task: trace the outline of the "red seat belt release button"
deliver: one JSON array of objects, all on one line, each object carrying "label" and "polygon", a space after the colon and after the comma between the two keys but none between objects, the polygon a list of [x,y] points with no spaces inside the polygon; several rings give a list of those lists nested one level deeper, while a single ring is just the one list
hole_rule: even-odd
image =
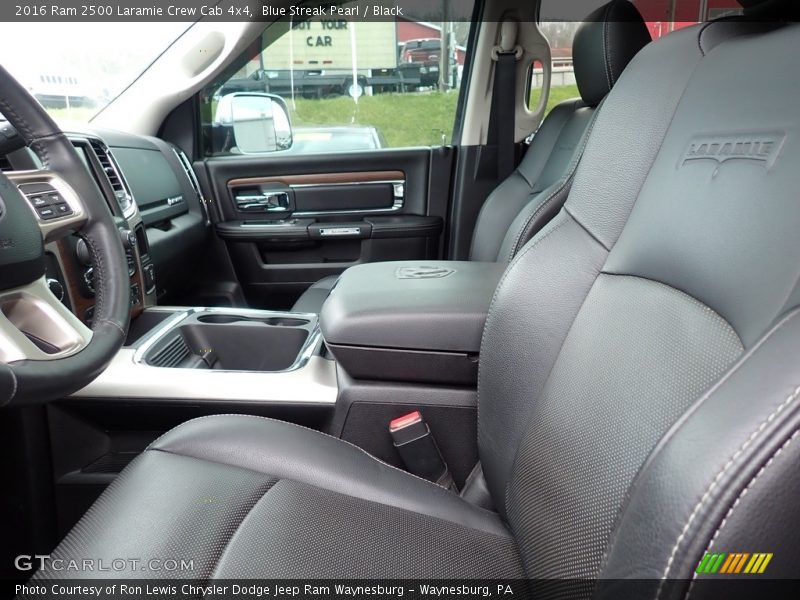
[{"label": "red seat belt release button", "polygon": [[454,484],[448,468],[429,428],[418,410],[393,419],[388,426],[394,445],[401,457],[408,471],[420,477],[433,482],[443,487],[457,491]]}]

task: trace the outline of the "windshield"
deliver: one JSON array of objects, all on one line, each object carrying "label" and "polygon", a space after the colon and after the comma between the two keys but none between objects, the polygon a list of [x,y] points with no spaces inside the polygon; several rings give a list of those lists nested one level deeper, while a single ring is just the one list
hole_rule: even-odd
[{"label": "windshield", "polygon": [[15,23],[13,27],[7,27],[0,39],[0,61],[42,104],[55,119],[83,122],[89,121],[130,84],[175,40],[191,26],[191,22],[148,22],[144,23]]}]

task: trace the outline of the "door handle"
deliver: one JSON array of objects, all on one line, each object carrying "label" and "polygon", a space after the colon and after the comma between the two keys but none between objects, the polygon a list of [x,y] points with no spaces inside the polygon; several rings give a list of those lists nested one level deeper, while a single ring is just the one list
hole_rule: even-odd
[{"label": "door handle", "polygon": [[276,192],[268,193],[264,193],[235,195],[237,209],[241,212],[258,212],[265,213],[288,212],[290,208],[289,194],[285,192]]}]

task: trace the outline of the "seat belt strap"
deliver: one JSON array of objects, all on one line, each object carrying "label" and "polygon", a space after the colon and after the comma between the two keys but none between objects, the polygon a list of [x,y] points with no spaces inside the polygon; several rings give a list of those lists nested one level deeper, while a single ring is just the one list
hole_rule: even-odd
[{"label": "seat belt strap", "polygon": [[488,143],[497,148],[497,177],[499,181],[509,177],[515,166],[515,135],[516,81],[516,64],[522,55],[522,47],[515,45],[517,33],[517,22],[507,21],[502,24],[500,45],[493,47],[492,55],[495,65],[488,139]]}]

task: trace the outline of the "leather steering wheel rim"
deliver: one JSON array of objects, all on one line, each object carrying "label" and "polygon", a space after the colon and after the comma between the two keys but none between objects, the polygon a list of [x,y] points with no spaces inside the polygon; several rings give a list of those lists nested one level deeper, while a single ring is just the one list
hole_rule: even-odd
[{"label": "leather steering wheel rim", "polygon": [[[90,339],[80,350],[71,355],[50,360],[34,360],[26,359],[0,363],[0,406],[30,402],[41,402],[61,398],[82,388],[103,371],[124,343],[130,316],[130,285],[126,257],[117,226],[106,202],[74,147],[48,113],[5,68],[0,67],[0,111],[15,128],[26,144],[40,157],[43,172],[59,177],[74,191],[85,217],[74,232],[84,239],[91,255],[94,270],[95,308]],[[12,185],[4,185],[5,211],[32,211],[22,194]]]}]

